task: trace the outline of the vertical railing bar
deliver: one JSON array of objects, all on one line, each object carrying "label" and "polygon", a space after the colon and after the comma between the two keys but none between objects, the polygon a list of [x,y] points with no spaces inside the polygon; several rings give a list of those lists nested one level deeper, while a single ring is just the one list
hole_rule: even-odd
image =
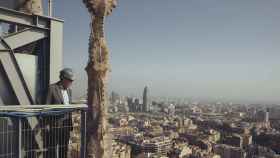
[{"label": "vertical railing bar", "polygon": [[[14,130],[11,126],[10,129],[11,127],[11,132],[10,136],[11,134],[10,141],[10,145],[11,151],[10,151],[11,153],[11,157],[13,157],[13,138]],[[12,122],[12,121],[11,117],[9,121]]]},{"label": "vertical railing bar", "polygon": [[17,137],[17,147],[16,151],[17,149],[16,153],[18,158],[22,158],[22,149],[21,151],[22,147],[22,123],[21,118],[17,118],[16,121],[17,135],[16,139]]},{"label": "vertical railing bar", "polygon": [[[28,153],[32,156],[30,157],[33,158],[33,152],[34,154],[33,147],[33,132],[30,126],[29,133],[29,135],[31,142],[29,146],[28,145],[29,150],[28,148],[29,152],[28,150],[27,155]],[[30,125],[31,127],[33,123],[32,121],[32,117],[29,122],[28,120],[28,125],[30,122]]]},{"label": "vertical railing bar", "polygon": [[5,142],[6,144],[6,149],[7,151],[6,152],[8,157],[9,155],[9,149],[8,142],[9,144],[8,139],[9,134],[8,125],[8,118],[7,118],[5,123],[6,125],[6,129],[7,133],[5,141],[7,142]]},{"label": "vertical railing bar", "polygon": [[4,136],[4,152],[6,156],[8,156],[7,145],[7,140],[8,132],[7,127],[7,123],[6,119],[7,121],[7,117],[4,121],[6,121],[2,124],[4,124],[5,138]]},{"label": "vertical railing bar", "polygon": [[81,110],[81,129],[80,127],[81,133],[81,141],[80,152],[81,158],[85,158],[86,156],[86,125],[87,127],[86,120],[86,110]]},{"label": "vertical railing bar", "polygon": [[7,155],[6,150],[5,137],[5,135],[7,135],[5,128],[5,124],[4,120],[5,120],[4,118],[2,123],[3,125],[3,129],[2,127],[3,131],[3,145],[4,143],[3,152],[4,154],[2,155],[6,156]]},{"label": "vertical railing bar", "polygon": [[[4,131],[1,131],[4,129],[4,125],[3,124],[5,123],[2,123],[2,119],[0,116],[0,120],[1,130],[0,128],[1,135],[0,133],[1,139],[1,144],[4,144],[3,140],[4,142],[4,133],[5,135]],[[2,152],[2,150],[4,149],[0,148],[0,152]]]},{"label": "vertical railing bar", "polygon": [[[56,157],[59,158],[59,142],[58,144],[56,139],[60,139],[59,138],[59,133],[58,128],[59,130],[59,124],[58,123],[59,119],[56,117],[54,117],[55,121],[55,134],[56,138],[55,136],[54,139],[55,145]],[[58,138],[57,137],[58,135]]]}]

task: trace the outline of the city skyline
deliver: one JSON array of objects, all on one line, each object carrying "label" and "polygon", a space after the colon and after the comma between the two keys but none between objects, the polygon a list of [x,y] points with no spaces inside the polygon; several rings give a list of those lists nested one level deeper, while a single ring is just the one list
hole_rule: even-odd
[{"label": "city skyline", "polygon": [[[275,0],[262,1],[258,0],[240,1],[223,1],[217,0],[205,1],[201,0],[179,1],[150,1],[146,0],[140,1],[135,1],[122,0],[119,4],[112,16],[107,19],[107,40],[110,48],[112,69],[109,82],[110,88],[124,95],[141,94],[143,87],[147,85],[151,90],[150,94],[154,96],[172,96],[209,99],[254,102],[266,102],[279,103],[280,86],[278,82],[280,78],[280,74],[277,70],[280,66],[278,59],[280,55],[279,50],[280,34],[278,18],[280,14],[278,10],[280,2]],[[86,92],[86,75],[84,70],[87,60],[87,56],[89,25],[89,17],[81,1],[68,0],[66,5],[63,1],[54,1],[54,16],[65,19],[64,32],[64,67],[73,67],[78,76],[78,80],[74,84],[74,91],[77,96]]]}]

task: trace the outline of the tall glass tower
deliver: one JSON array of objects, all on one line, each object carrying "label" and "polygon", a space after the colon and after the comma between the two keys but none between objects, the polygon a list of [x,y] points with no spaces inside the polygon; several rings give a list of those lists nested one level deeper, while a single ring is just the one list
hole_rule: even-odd
[{"label": "tall glass tower", "polygon": [[148,105],[149,107],[148,103],[149,105],[148,100],[148,88],[147,85],[144,89],[143,96],[143,112],[148,112],[149,110],[149,108]]}]

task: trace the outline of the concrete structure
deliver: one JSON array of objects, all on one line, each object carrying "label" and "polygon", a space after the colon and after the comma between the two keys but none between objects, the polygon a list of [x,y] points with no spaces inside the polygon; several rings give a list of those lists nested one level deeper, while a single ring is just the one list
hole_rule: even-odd
[{"label": "concrete structure", "polygon": [[170,104],[168,107],[168,114],[170,115],[174,115],[175,113],[175,108],[176,108],[174,104]]},{"label": "concrete structure", "polygon": [[112,157],[110,158],[130,158],[131,156],[131,148],[130,146],[119,142],[113,141],[112,148],[113,148],[112,151],[113,149]]},{"label": "concrete structure", "polygon": [[140,103],[140,99],[138,98],[127,98],[128,105],[130,113],[131,112],[143,112],[143,104]]},{"label": "concrete structure", "polygon": [[238,147],[242,148],[243,146],[243,137],[237,134],[233,134],[233,135],[228,136],[224,138],[223,143],[229,145],[236,147]]},{"label": "concrete structure", "polygon": [[234,147],[222,144],[218,144],[220,145],[214,145],[213,149],[214,153],[218,154],[219,155],[223,158],[245,158],[246,156],[245,152],[240,148],[236,147]]},{"label": "concrete structure", "polygon": [[243,139],[243,147],[247,147],[252,144],[252,135],[247,134],[243,134],[245,135],[242,135]]},{"label": "concrete structure", "polygon": [[142,151],[146,153],[154,153],[158,155],[159,156],[166,156],[167,154],[171,149],[171,139],[170,139],[166,137],[158,137],[154,138],[150,140],[145,140],[142,144]]},{"label": "concrete structure", "polygon": [[280,107],[273,107],[269,108],[268,112],[269,110],[269,119],[272,120],[279,120],[280,118]]}]

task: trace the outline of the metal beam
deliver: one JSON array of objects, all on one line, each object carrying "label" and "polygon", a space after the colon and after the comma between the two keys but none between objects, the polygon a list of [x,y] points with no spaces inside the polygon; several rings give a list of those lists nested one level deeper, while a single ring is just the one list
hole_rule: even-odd
[{"label": "metal beam", "polygon": [[50,21],[56,21],[63,22],[63,21],[59,19],[42,16],[38,15],[30,14],[25,13],[6,8],[0,7],[0,21],[4,21],[5,22],[10,23],[27,26],[32,27],[36,27],[44,29],[49,29],[50,26],[49,25]]},{"label": "metal beam", "polygon": [[[40,29],[30,28],[32,29],[26,29],[19,32],[14,33],[3,38],[8,46],[13,50],[15,49],[23,46],[37,41],[47,37],[48,36],[48,32],[44,30]],[[0,50],[6,49],[6,45],[2,43],[0,45]]]},{"label": "metal beam", "polygon": [[16,96],[13,90],[6,73],[5,72],[5,71],[1,62],[0,63],[0,88],[1,86],[0,91],[0,95],[2,102],[3,105],[17,105],[19,104]]},{"label": "metal beam", "polygon": [[6,46],[3,42],[0,42],[0,51],[3,52],[9,51]]},{"label": "metal beam", "polygon": [[22,156],[22,120],[23,119],[19,118],[15,120],[16,124],[15,122],[16,134],[15,132],[16,136],[16,149],[15,147],[16,151],[16,157],[21,158]]},{"label": "metal beam", "polygon": [[0,105],[4,105],[4,103],[1,97],[0,98]]},{"label": "metal beam", "polygon": [[49,39],[50,43],[49,65],[49,71],[50,69],[49,76],[49,81],[50,83],[54,83],[58,81],[59,79],[59,72],[62,68],[63,67],[62,63],[63,59],[63,53],[62,55],[63,49],[63,23],[55,21],[51,21],[50,27],[51,27],[50,31],[50,35]]},{"label": "metal beam", "polygon": [[[47,20],[43,19],[36,15],[32,15],[24,13],[9,9],[1,7],[0,8],[0,21],[4,21],[4,22],[16,24],[28,26],[33,27],[48,28],[48,24]],[[38,19],[36,18],[38,17]]]},{"label": "metal beam", "polygon": [[0,53],[0,61],[8,78],[10,84],[18,100],[20,105],[31,105],[31,100],[29,99],[28,92],[26,92],[26,88],[18,72],[16,67],[15,62],[12,58],[12,54],[9,52],[5,52],[7,53]]}]

